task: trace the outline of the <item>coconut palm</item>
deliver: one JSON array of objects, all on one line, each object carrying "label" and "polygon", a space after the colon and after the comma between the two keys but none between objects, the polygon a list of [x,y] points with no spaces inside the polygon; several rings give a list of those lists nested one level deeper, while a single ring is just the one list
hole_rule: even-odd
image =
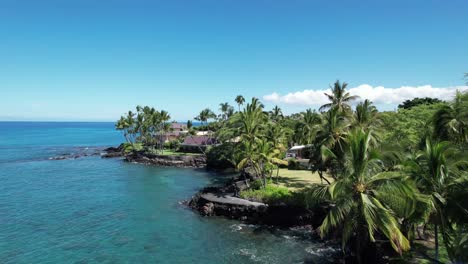
[{"label": "coconut palm", "polygon": [[325,198],[330,204],[330,209],[319,229],[322,237],[327,235],[330,231],[340,228],[341,232],[343,250],[351,250],[360,263],[365,262],[365,251],[375,242],[377,231],[388,238],[394,250],[401,254],[410,248],[409,242],[400,230],[398,220],[394,214],[394,210],[398,210],[399,207],[414,208],[415,190],[407,179],[400,175],[395,173],[381,172],[381,167],[379,159],[379,153],[370,145],[371,132],[360,129],[356,129],[347,136],[348,145],[346,155],[344,176],[329,185],[315,185],[313,194],[315,198]]},{"label": "coconut palm", "polygon": [[194,119],[199,121],[203,124],[201,125],[205,124],[206,127],[208,127],[208,123],[209,119],[217,118],[216,117],[216,116],[212,110],[208,108],[205,109],[200,112],[200,114]]},{"label": "coconut palm", "polygon": [[310,144],[314,142],[316,133],[319,131],[321,123],[322,123],[321,116],[317,113],[308,108],[305,113],[301,113],[301,118],[297,124],[295,129],[296,133],[296,142],[302,144]]},{"label": "coconut palm", "polygon": [[343,161],[345,149],[346,139],[351,124],[341,111],[339,112],[338,108],[331,108],[329,111],[322,114],[322,124],[316,134],[314,145],[316,145],[316,150],[319,151],[321,163],[320,167],[321,169],[326,168],[330,171],[332,177],[335,179],[343,168]]},{"label": "coconut palm", "polygon": [[245,100],[245,99],[242,95],[238,95],[235,99],[235,101],[238,105],[238,110],[240,113],[240,106],[244,104]]},{"label": "coconut palm", "polygon": [[284,118],[281,108],[276,105],[269,113],[269,115],[272,121],[277,122]]},{"label": "coconut palm", "polygon": [[377,109],[370,100],[367,99],[357,105],[354,114],[354,126],[357,126],[362,128],[367,129],[371,126],[374,127],[378,126],[381,123],[378,119],[378,111]]},{"label": "coconut palm", "polygon": [[226,102],[225,103],[221,103],[220,106],[219,111],[220,109],[221,113],[220,117],[222,120],[226,120],[230,116],[230,112],[232,112],[232,106],[228,105],[230,104]]},{"label": "coconut palm", "polygon": [[238,115],[236,115],[235,126],[240,136],[243,141],[248,141],[252,145],[254,144],[256,139],[257,139],[263,135],[263,131],[266,124],[267,117],[263,110],[263,106],[257,98],[252,98],[251,103],[248,103],[245,109]]},{"label": "coconut palm", "polygon": [[429,211],[434,226],[436,250],[436,260],[439,256],[439,242],[438,240],[439,228],[450,256],[453,260],[455,255],[451,251],[451,235],[454,231],[451,223],[451,219],[460,217],[456,214],[461,214],[462,218],[466,221],[468,216],[468,211],[466,207],[461,201],[460,197],[466,196],[466,191],[464,191],[468,182],[466,175],[464,177],[461,170],[459,170],[459,166],[463,165],[465,157],[457,157],[449,142],[434,142],[428,138],[426,141],[425,149],[418,154],[414,160],[407,162],[406,168],[412,175],[422,193],[429,195],[430,203]]},{"label": "coconut palm", "polygon": [[334,84],[333,87],[330,87],[332,93],[331,94],[325,93],[325,94],[330,101],[330,103],[325,104],[320,107],[318,111],[324,111],[328,109],[335,108],[336,108],[340,111],[345,111],[350,109],[350,105],[349,104],[350,102],[359,98],[358,96],[353,96],[349,94],[346,90],[348,84],[346,82],[340,83],[338,79]]},{"label": "coconut palm", "polygon": [[468,143],[468,92],[463,92],[457,91],[454,100],[448,105],[443,106],[441,109],[436,112],[433,119],[434,127],[434,131],[435,137],[441,140],[452,140],[459,144]]}]

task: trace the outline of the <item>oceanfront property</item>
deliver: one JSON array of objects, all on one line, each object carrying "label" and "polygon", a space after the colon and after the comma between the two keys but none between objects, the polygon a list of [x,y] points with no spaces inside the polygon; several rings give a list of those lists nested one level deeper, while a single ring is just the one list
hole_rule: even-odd
[{"label": "oceanfront property", "polygon": [[142,1],[138,0],[14,1],[0,1],[0,264],[110,263],[205,264],[389,264],[468,263],[468,15],[468,1],[393,0],[389,1],[252,1],[204,0]]}]

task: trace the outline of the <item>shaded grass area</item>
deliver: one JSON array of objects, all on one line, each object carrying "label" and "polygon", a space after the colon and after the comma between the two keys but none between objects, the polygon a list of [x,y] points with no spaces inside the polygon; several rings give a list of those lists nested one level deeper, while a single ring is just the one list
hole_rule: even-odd
[{"label": "shaded grass area", "polygon": [[[293,190],[302,189],[307,187],[313,184],[320,184],[321,182],[320,178],[318,173],[313,173],[308,170],[289,170],[283,168],[279,170],[279,178],[276,178],[276,171],[274,171],[273,176],[273,183],[277,183],[281,186],[287,187],[288,189]],[[324,177],[331,182],[334,180],[330,177],[326,176]]]}]

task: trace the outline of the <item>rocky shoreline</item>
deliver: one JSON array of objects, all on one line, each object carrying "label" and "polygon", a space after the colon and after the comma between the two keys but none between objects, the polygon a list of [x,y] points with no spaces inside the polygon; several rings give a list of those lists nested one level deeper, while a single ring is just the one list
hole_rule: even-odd
[{"label": "rocky shoreline", "polygon": [[243,221],[244,223],[267,225],[281,227],[293,227],[302,226],[314,228],[319,226],[325,216],[325,209],[319,207],[312,210],[301,207],[283,204],[273,205],[238,198],[237,193],[248,188],[246,182],[256,180],[248,172],[247,175],[233,179],[221,187],[207,187],[198,192],[188,203],[188,206],[199,213],[204,216],[219,216]]},{"label": "rocky shoreline", "polygon": [[[246,172],[242,175],[232,179],[225,184],[219,187],[206,187],[194,195],[191,200],[186,202],[189,207],[198,212],[203,216],[219,216],[242,221],[251,224],[259,224],[283,227],[305,226],[316,227],[321,223],[325,214],[320,210],[314,210],[282,204],[278,205],[273,205],[242,199],[238,197],[239,192],[248,188],[246,183],[256,180],[250,173]],[[125,161],[149,165],[190,168],[207,168],[206,157],[202,155],[153,155],[142,152],[135,152],[129,155],[123,155],[122,146],[108,148],[104,150],[103,158],[109,158],[124,157]]]},{"label": "rocky shoreline", "polygon": [[114,158],[123,157],[125,161],[130,162],[138,163],[148,165],[152,165],[169,167],[190,168],[202,168],[206,167],[206,157],[203,155],[164,155],[150,154],[140,151],[125,155],[123,152],[123,144],[118,147],[110,147],[104,150],[106,152],[101,155],[102,158]]},{"label": "rocky shoreline", "polygon": [[142,163],[140,164],[163,166],[171,167],[188,168],[202,168],[206,167],[206,157],[202,155],[153,155],[139,152],[135,152],[130,155],[126,155],[125,160],[129,162]]}]

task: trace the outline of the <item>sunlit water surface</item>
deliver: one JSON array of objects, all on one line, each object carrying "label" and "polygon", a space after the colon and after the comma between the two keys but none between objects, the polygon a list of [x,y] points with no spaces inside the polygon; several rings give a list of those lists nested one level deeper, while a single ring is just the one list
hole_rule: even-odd
[{"label": "sunlit water surface", "polygon": [[[0,122],[0,259],[2,263],[327,263],[335,250],[312,238],[307,233],[284,230],[280,231],[263,227],[246,225],[239,222],[220,218],[204,218],[181,205],[180,201],[186,200],[202,187],[222,181],[221,176],[201,170],[151,167],[142,165],[125,163],[118,159],[102,159],[96,155],[103,147],[117,145],[122,139],[121,133],[114,131],[112,123],[26,123]],[[67,156],[65,160],[49,160],[58,156]],[[84,154],[89,155],[78,158],[72,158]]]}]

